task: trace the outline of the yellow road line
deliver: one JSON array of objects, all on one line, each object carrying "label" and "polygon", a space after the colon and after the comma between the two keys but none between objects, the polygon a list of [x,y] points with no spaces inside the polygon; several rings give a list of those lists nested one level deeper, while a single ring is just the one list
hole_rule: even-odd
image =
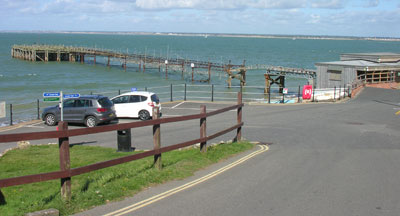
[{"label": "yellow road line", "polygon": [[121,209],[115,211],[104,215],[105,216],[118,216],[129,213],[136,210],[151,204],[165,198],[184,190],[194,186],[201,183],[222,173],[246,161],[251,158],[268,150],[268,146],[260,146],[260,149],[246,156],[213,172],[209,174],[198,179],[192,181],[183,185],[167,191],[149,198]]}]

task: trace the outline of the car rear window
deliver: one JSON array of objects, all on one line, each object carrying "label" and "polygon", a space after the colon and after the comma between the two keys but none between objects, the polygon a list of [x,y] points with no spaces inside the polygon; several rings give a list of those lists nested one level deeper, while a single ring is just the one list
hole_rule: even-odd
[{"label": "car rear window", "polygon": [[109,107],[113,106],[113,105],[112,101],[107,98],[108,97],[105,97],[98,99],[98,103],[103,107]]},{"label": "car rear window", "polygon": [[157,95],[156,94],[153,94],[152,96],[151,94],[151,98],[152,102],[159,103],[159,99]]}]

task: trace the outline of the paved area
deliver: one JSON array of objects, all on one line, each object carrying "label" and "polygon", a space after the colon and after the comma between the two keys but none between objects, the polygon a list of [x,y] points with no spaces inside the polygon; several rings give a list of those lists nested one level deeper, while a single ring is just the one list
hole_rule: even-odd
[{"label": "paved area", "polygon": [[[243,135],[246,139],[272,143],[268,151],[258,154],[250,159],[197,185],[178,192],[165,199],[156,200],[150,204],[126,213],[125,215],[288,215],[308,216],[313,215],[377,215],[398,216],[400,211],[400,116],[395,114],[400,110],[400,90],[366,88],[358,97],[349,101],[335,104],[269,105],[253,105],[244,107],[244,124]],[[183,185],[222,168],[251,153],[251,151],[201,171],[191,178],[154,187],[125,200],[97,207],[80,215],[104,215],[132,205]],[[199,121],[162,126],[162,139],[164,144],[173,143],[189,135],[198,134]],[[199,104],[186,103],[174,108],[188,108],[163,113],[173,115],[180,115],[184,113],[198,112]],[[230,124],[220,117],[207,122],[210,130]],[[87,137],[88,141],[92,140],[100,145],[108,145],[107,138]],[[133,131],[134,135],[140,140],[144,133],[152,133],[144,131]],[[149,145],[134,140],[135,145],[145,148]],[[217,108],[221,104],[210,104],[207,109]],[[166,134],[178,133],[180,137]],[[43,128],[31,128],[28,130],[40,130]],[[226,138],[234,136],[229,133]],[[236,115],[232,112],[225,115]]]},{"label": "paved area", "polygon": [[[247,106],[244,111],[244,119],[246,126],[243,132],[247,139],[273,143],[269,150],[203,183],[128,213],[125,215],[289,215],[335,215],[385,215],[396,216],[400,213],[400,117],[395,114],[400,108],[400,92],[396,90],[387,90],[366,88],[357,99],[337,104],[319,104],[276,106]],[[232,162],[227,161],[197,173],[194,177],[184,181],[176,181],[147,190],[131,198],[118,202],[95,208],[82,214],[87,215],[107,214],[149,198],[212,172]]]}]

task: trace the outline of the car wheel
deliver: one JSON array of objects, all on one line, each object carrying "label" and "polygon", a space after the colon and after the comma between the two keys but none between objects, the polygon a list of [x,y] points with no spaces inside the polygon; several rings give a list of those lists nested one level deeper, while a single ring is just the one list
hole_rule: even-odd
[{"label": "car wheel", "polygon": [[139,119],[144,121],[145,120],[151,119],[150,118],[150,113],[146,110],[142,110],[140,111],[139,112]]},{"label": "car wheel", "polygon": [[85,125],[88,127],[95,127],[97,124],[97,119],[93,116],[88,116],[85,120]]},{"label": "car wheel", "polygon": [[52,126],[56,125],[57,122],[56,121],[55,115],[51,114],[47,114],[45,118],[45,123],[50,126]]}]

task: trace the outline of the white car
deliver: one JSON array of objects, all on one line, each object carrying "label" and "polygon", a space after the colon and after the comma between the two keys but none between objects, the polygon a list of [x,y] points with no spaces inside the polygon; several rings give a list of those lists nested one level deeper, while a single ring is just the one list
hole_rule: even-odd
[{"label": "white car", "polygon": [[143,91],[133,91],[116,96],[110,99],[114,104],[116,112],[116,116],[119,118],[123,117],[138,118],[142,120],[149,120],[152,116],[152,111],[153,107],[159,107],[160,113],[161,115],[161,104],[158,97],[155,93]]}]

